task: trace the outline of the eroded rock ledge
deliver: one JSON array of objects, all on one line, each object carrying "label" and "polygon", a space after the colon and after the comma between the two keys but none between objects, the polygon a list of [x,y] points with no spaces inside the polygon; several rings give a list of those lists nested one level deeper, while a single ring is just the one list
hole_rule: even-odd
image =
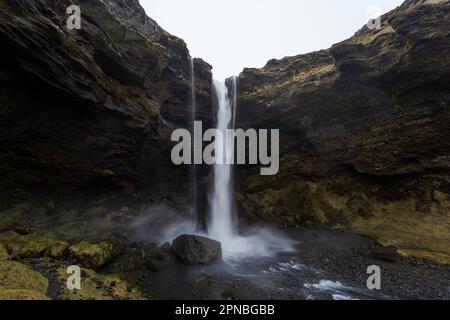
[{"label": "eroded rock ledge", "polygon": [[304,55],[269,61],[263,69],[247,69],[239,76],[240,90],[238,126],[246,128],[281,128],[282,157],[279,176],[264,179],[251,169],[241,170],[239,203],[248,218],[278,223],[282,225],[344,225],[375,237],[385,244],[397,245],[409,253],[432,255],[450,261],[450,169],[450,62],[448,54],[450,46],[450,4],[446,1],[406,1],[403,5],[383,16],[381,30],[370,30],[365,26],[351,38],[324,50]]},{"label": "eroded rock ledge", "polygon": [[[95,183],[166,182],[176,169],[172,168],[167,154],[170,129],[174,127],[186,127],[191,118],[190,95],[190,56],[184,41],[169,34],[147,16],[137,0],[85,0],[79,1],[82,14],[82,29],[69,31],[66,27],[66,10],[72,1],[34,0],[1,0],[0,5],[0,48],[2,55],[0,66],[0,167],[2,194],[17,195],[21,187],[38,188],[54,186],[76,187]],[[199,59],[195,60],[198,112],[205,121],[211,121],[211,66]]]}]

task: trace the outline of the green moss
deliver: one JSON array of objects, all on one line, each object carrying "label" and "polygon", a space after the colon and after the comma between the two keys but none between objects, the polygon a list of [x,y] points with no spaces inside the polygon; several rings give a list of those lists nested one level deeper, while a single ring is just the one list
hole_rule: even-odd
[{"label": "green moss", "polygon": [[127,30],[125,26],[115,19],[115,18],[106,8],[102,1],[86,1],[83,5],[82,15],[89,17],[96,22],[102,31],[111,39],[113,44],[118,44],[124,41]]},{"label": "green moss", "polygon": [[9,254],[5,245],[0,243],[0,260],[4,259],[8,259],[9,258]]},{"label": "green moss", "polygon": [[8,254],[16,258],[22,259],[31,258],[38,258],[46,256],[54,258],[64,258],[67,249],[69,245],[67,242],[58,240],[55,234],[43,231],[36,231],[31,234],[23,235],[17,233],[11,230],[0,234],[0,244],[7,248]]},{"label": "green moss", "polygon": [[28,215],[31,211],[32,208],[30,204],[23,204],[14,207],[8,210],[4,211],[0,213],[0,230],[3,230],[8,229],[12,226],[14,226],[24,222],[29,221]]},{"label": "green moss", "polygon": [[127,89],[120,84],[116,81],[108,77],[103,71],[99,65],[95,64],[93,66],[93,73],[94,77],[99,89],[104,91],[113,96],[119,101],[124,101],[127,95]]},{"label": "green moss", "polygon": [[48,287],[48,281],[43,275],[38,272],[34,271],[29,267],[21,263],[12,261],[0,260],[0,288],[4,289],[21,290],[29,290],[41,295],[45,295],[47,291]]},{"label": "green moss", "polygon": [[80,46],[78,46],[77,42],[72,39],[69,35],[62,37],[63,44],[66,49],[76,56],[80,56],[84,55],[84,54]]},{"label": "green moss", "polygon": [[251,220],[261,220],[273,223],[275,222],[282,225],[325,225],[330,223],[336,219],[338,212],[327,198],[328,194],[321,184],[298,180],[281,179],[280,181],[254,176],[247,180],[246,190],[246,194],[239,194],[237,198],[245,216]]},{"label": "green moss", "polygon": [[114,241],[103,241],[97,244],[93,244],[86,242],[82,242],[69,248],[71,258],[75,259],[84,267],[94,269],[98,269],[110,262],[120,253],[120,244]]},{"label": "green moss", "polygon": [[381,245],[388,246],[395,246],[405,255],[421,258],[426,258],[437,262],[448,261],[450,258],[450,213],[444,214],[424,214],[416,211],[416,199],[410,199],[405,201],[391,202],[384,204],[377,204],[376,214],[372,218],[368,219],[358,218],[349,225],[346,229],[360,233],[371,237],[377,240]]},{"label": "green moss", "polygon": [[67,278],[66,271],[68,266],[60,266],[57,271],[57,276],[61,285],[60,299],[71,300],[138,300],[143,299],[142,293],[136,288],[130,285],[119,277],[115,275],[101,275],[89,269],[82,269],[82,277],[81,290],[76,290],[74,291],[70,290],[64,285]]},{"label": "green moss", "polygon": [[8,289],[0,288],[0,301],[4,301],[17,300],[23,301],[24,300],[39,300],[37,301],[49,300],[49,299],[45,294],[35,291],[31,290],[15,289]]},{"label": "green moss", "polygon": [[158,116],[159,114],[158,108],[147,98],[140,96],[137,98],[135,98],[133,102],[134,102],[142,106],[147,114],[148,114],[150,118],[152,118]]},{"label": "green moss", "polygon": [[231,300],[237,300],[238,298],[238,289],[235,287],[229,287],[223,292],[222,296],[224,299]]},{"label": "green moss", "polygon": [[106,238],[110,235],[106,227],[108,222],[105,220],[97,220],[95,221],[76,221],[63,224],[55,228],[54,231],[58,236],[61,239],[72,242],[75,242],[83,240],[93,240],[97,239]]}]

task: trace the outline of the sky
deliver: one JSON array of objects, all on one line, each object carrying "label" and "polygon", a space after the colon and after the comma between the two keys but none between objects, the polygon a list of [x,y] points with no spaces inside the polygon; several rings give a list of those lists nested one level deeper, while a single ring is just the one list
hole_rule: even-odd
[{"label": "sky", "polygon": [[332,45],[350,37],[373,17],[387,12],[401,4],[405,0],[140,0],[148,15],[167,31],[185,40],[192,56],[202,58],[213,66],[214,79],[221,80],[240,73],[244,67],[263,67],[267,61],[274,58],[278,59],[328,48]]}]

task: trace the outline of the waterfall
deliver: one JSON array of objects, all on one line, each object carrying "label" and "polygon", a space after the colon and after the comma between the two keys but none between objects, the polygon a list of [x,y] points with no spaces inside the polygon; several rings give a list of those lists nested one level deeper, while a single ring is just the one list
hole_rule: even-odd
[{"label": "waterfall", "polygon": [[216,149],[216,163],[213,170],[214,174],[214,181],[210,203],[211,209],[208,226],[208,233],[210,237],[219,241],[224,245],[231,243],[237,235],[235,222],[233,211],[233,190],[232,179],[233,167],[229,164],[234,156],[234,139],[226,139],[226,133],[227,129],[234,129],[234,106],[236,99],[236,93],[235,86],[233,86],[232,101],[226,82],[214,81],[214,87],[218,102],[217,111],[217,129],[221,131],[225,141],[222,146],[218,145]]},{"label": "waterfall", "polygon": [[[191,166],[191,171],[192,195],[191,193],[192,199],[192,204],[193,202],[192,208],[191,219],[194,224],[197,224],[198,211],[197,198],[197,174],[196,165],[194,162]],[[196,119],[196,101],[195,78],[195,63],[194,58],[190,58],[191,76],[191,111],[192,115],[191,122],[192,128],[191,126],[192,134],[194,131],[194,127]],[[194,144],[192,147],[192,152],[194,155]]]}]

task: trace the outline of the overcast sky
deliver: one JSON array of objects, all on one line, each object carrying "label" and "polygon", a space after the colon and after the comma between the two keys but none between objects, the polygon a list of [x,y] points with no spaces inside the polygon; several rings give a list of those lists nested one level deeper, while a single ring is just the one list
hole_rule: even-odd
[{"label": "overcast sky", "polygon": [[351,36],[371,19],[375,7],[384,13],[400,5],[404,0],[140,0],[148,15],[169,32],[185,40],[192,56],[202,58],[213,66],[214,77],[219,80],[240,73],[244,67],[263,67],[269,59],[295,55],[326,48]]}]

